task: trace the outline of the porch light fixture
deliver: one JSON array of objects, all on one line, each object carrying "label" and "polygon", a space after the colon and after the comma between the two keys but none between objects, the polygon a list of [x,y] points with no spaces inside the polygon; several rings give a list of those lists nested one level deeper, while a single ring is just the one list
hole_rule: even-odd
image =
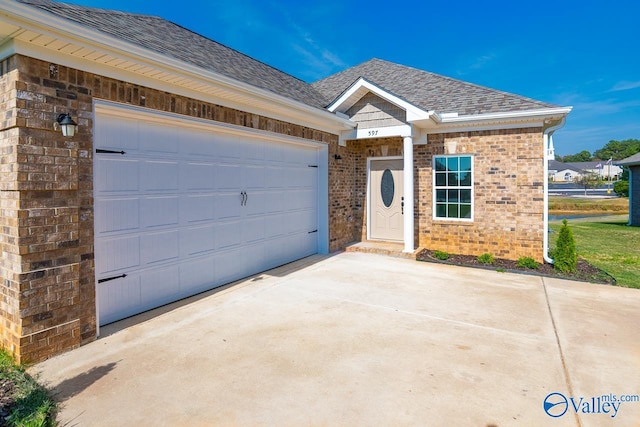
[{"label": "porch light fixture", "polygon": [[334,159],[336,160],[340,160],[343,158],[338,154],[334,154]]},{"label": "porch light fixture", "polygon": [[62,113],[57,116],[56,120],[57,124],[60,128],[64,137],[73,137],[77,128],[77,124],[71,117],[68,113]]}]

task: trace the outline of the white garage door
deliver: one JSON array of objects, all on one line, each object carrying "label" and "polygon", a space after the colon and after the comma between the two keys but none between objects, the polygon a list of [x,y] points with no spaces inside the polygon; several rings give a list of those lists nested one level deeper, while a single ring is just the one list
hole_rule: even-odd
[{"label": "white garage door", "polygon": [[318,252],[318,147],[277,142],[253,135],[245,137],[209,128],[190,127],[186,123],[150,120],[146,117],[133,120],[102,113],[96,116],[94,164],[95,224],[95,257],[99,322],[103,325]]}]

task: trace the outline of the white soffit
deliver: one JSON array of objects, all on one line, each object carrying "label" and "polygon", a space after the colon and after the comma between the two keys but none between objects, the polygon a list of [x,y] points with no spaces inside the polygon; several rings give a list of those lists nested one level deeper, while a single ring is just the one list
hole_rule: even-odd
[{"label": "white soffit", "polygon": [[0,59],[16,53],[67,66],[135,84],[233,108],[329,132],[335,133],[356,126],[350,120],[277,94],[157,53],[93,30],[23,4],[7,0],[0,0]]}]

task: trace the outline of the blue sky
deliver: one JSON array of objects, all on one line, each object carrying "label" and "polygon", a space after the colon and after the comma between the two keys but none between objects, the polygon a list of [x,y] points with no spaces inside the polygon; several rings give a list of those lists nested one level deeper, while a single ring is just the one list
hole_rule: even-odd
[{"label": "blue sky", "polygon": [[180,2],[131,0],[68,0],[75,4],[160,16],[242,52],[308,82],[312,82],[375,57],[563,106],[574,106],[564,128],[554,135],[556,154],[565,155],[587,150],[593,152],[611,140],[640,139],[640,34],[637,29],[640,19],[640,2],[629,0],[606,2],[589,0],[521,1],[415,1],[395,2],[383,1],[294,0],[280,1],[258,0],[184,0]]}]

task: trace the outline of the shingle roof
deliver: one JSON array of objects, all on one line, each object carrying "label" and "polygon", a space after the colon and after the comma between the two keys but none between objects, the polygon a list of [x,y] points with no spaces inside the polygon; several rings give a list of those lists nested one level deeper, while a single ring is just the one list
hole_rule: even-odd
[{"label": "shingle roof", "polygon": [[159,17],[93,8],[45,0],[17,0],[22,3],[30,5],[125,41],[202,68],[310,105],[316,107],[324,107],[327,101],[307,83],[239,52]]},{"label": "shingle roof", "polygon": [[640,153],[636,153],[636,154],[616,162],[614,163],[621,165],[629,166],[640,165]]},{"label": "shingle roof", "polygon": [[489,113],[519,111],[548,108],[555,108],[559,106],[509,93],[477,85],[406,66],[378,59],[372,59],[366,62],[313,83],[312,86],[332,101],[336,99],[361,77],[389,92],[425,110],[434,110],[439,113],[449,113],[456,112],[461,115],[467,115]]},{"label": "shingle roof", "polygon": [[576,172],[580,172],[583,170],[575,165],[575,163],[565,163],[554,160],[549,160],[548,163],[548,169],[551,170],[559,171],[566,170],[572,170]]}]

